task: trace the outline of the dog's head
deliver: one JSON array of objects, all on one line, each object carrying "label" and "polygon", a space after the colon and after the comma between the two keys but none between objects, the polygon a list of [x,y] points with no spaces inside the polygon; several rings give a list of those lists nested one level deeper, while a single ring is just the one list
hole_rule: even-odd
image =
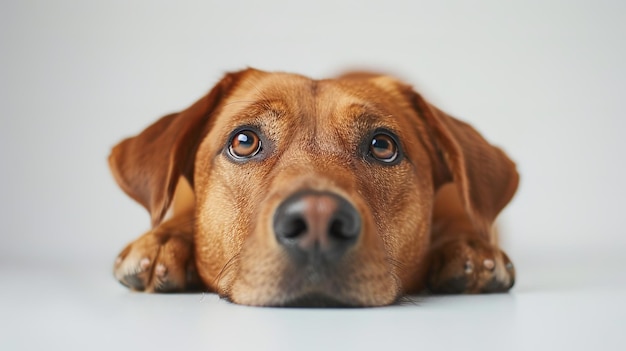
[{"label": "dog's head", "polygon": [[369,306],[390,304],[404,292],[419,289],[423,281],[435,192],[442,185],[452,181],[458,185],[464,205],[477,230],[487,233],[495,217],[513,195],[517,182],[514,166],[500,150],[490,145],[469,126],[448,116],[428,103],[410,87],[390,77],[359,73],[328,80],[313,80],[298,75],[247,70],[226,75],[208,94],[186,110],[163,118],[136,137],[125,140],[115,148],[112,168],[122,188],[151,212],[153,225],[159,224],[169,206],[179,177],[185,177],[193,187],[196,199],[196,264],[201,277],[209,287],[239,303],[257,305],[331,304]]}]

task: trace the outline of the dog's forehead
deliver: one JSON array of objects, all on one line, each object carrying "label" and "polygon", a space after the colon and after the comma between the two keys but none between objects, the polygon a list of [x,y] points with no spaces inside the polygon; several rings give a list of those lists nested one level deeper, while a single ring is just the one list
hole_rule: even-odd
[{"label": "dog's forehead", "polygon": [[285,73],[269,73],[254,71],[241,80],[225,102],[223,112],[235,121],[240,119],[244,121],[252,116],[261,115],[265,112],[274,112],[278,115],[282,114],[289,115],[305,127],[309,124],[328,126],[349,121],[363,115],[376,116],[385,116],[398,114],[407,105],[398,87],[398,83],[395,79],[383,76],[364,79],[343,79],[345,78],[317,80],[298,75]]}]

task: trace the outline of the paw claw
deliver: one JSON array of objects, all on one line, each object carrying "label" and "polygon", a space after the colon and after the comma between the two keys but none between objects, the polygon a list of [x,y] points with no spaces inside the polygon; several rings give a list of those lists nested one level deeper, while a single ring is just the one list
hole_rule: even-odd
[{"label": "paw claw", "polygon": [[158,264],[156,268],[155,267],[155,272],[156,276],[163,278],[167,273],[167,268],[162,264]]},{"label": "paw claw", "polygon": [[196,270],[188,271],[188,266],[194,266],[193,255],[193,242],[182,238],[179,234],[173,235],[157,231],[147,233],[128,245],[118,256],[115,261],[114,272],[114,277],[124,285],[135,291],[156,292],[169,292],[182,291],[200,283]]},{"label": "paw claw", "polygon": [[464,268],[464,272],[467,274],[471,274],[473,271],[473,265],[471,261],[469,260],[465,262]]},{"label": "paw claw", "polygon": [[139,265],[140,270],[143,271],[147,270],[150,266],[150,259],[148,258],[144,258],[140,260]]},{"label": "paw claw", "polygon": [[142,277],[139,276],[135,274],[125,276],[121,281],[123,285],[127,286],[133,290],[139,291],[143,291],[145,288],[145,284],[142,278]]},{"label": "paw claw", "polygon": [[497,247],[488,242],[472,238],[458,238],[433,247],[429,259],[431,263],[426,283],[429,290],[434,293],[478,293],[505,292],[513,286],[515,279],[515,270],[507,255]]},{"label": "paw claw", "polygon": [[490,259],[485,259],[483,262],[484,267],[490,271],[493,271],[495,268],[495,264],[494,260]]}]

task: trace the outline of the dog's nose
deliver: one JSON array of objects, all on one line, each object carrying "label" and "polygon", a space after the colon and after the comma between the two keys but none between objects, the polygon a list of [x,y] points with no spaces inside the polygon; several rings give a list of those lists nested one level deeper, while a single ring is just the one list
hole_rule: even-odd
[{"label": "dog's nose", "polygon": [[277,240],[291,253],[297,255],[318,254],[326,260],[333,261],[339,259],[352,246],[356,243],[361,231],[361,218],[355,207],[342,197],[332,193],[308,191],[294,194],[285,200],[277,209],[275,213],[273,226]]}]

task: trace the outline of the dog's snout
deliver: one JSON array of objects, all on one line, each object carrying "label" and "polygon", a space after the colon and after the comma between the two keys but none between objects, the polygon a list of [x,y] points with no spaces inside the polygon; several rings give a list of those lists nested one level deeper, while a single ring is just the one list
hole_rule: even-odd
[{"label": "dog's snout", "polygon": [[308,191],[295,194],[285,200],[277,209],[274,216],[274,231],[277,239],[291,254],[319,254],[326,260],[335,260],[340,258],[347,249],[356,243],[361,231],[361,217],[355,207],[342,197],[332,193]]}]

